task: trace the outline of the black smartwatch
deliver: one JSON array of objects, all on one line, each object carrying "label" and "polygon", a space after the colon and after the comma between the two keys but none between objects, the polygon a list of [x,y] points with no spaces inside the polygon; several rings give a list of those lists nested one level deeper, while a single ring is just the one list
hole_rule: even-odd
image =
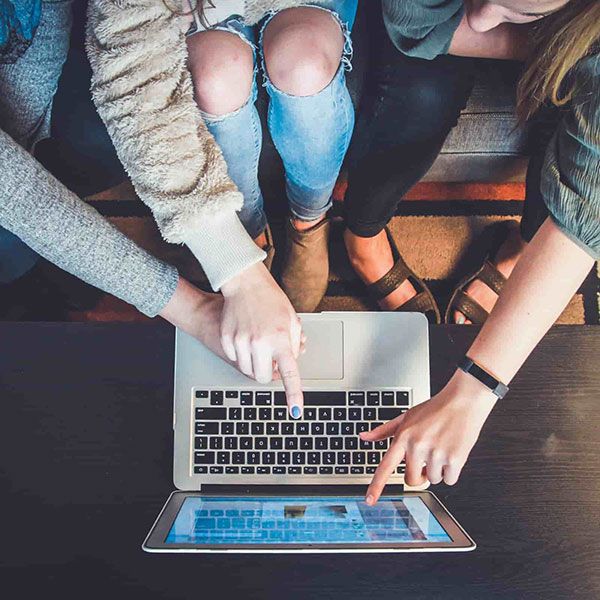
[{"label": "black smartwatch", "polygon": [[509,388],[477,364],[466,355],[457,365],[462,371],[471,375],[492,391],[493,394],[497,396],[498,399],[502,399],[506,395],[509,390]]}]

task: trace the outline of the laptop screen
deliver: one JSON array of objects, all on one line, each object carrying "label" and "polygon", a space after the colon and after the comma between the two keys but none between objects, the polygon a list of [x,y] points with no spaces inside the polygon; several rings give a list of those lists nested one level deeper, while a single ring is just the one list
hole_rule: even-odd
[{"label": "laptop screen", "polygon": [[421,544],[451,542],[451,538],[421,498],[413,496],[384,497],[373,507],[367,505],[359,498],[346,496],[334,497],[314,497],[189,497],[185,499],[165,540],[165,544],[224,545],[247,544],[331,544],[416,543]]}]

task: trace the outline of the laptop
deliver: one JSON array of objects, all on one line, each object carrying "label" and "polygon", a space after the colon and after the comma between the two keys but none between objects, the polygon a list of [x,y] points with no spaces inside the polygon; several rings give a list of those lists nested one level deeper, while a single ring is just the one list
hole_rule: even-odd
[{"label": "laptop", "polygon": [[390,479],[384,495],[373,508],[364,503],[364,493],[390,441],[364,442],[357,435],[393,418],[430,397],[428,322],[421,313],[383,312],[328,312],[301,316],[307,340],[305,353],[298,361],[304,389],[304,413],[298,421],[290,418],[281,381],[263,385],[249,379],[184,332],[176,331],[174,406],[174,484],[179,491],[172,493],[143,543],[143,549],[150,552],[269,552],[320,551],[340,552],[473,550],[476,544],[432,493],[404,487],[404,464],[400,465]]}]

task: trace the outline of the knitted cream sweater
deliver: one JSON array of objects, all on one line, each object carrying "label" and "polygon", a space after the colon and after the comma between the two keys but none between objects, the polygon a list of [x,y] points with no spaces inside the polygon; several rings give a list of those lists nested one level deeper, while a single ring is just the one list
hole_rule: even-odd
[{"label": "knitted cream sweater", "polygon": [[[213,288],[217,290],[228,280],[249,266],[263,259],[264,254],[248,236],[236,213],[242,207],[242,196],[227,174],[227,168],[221,152],[205,125],[193,97],[192,79],[186,65],[187,51],[185,34],[189,25],[186,19],[175,15],[162,0],[90,0],[87,33],[87,50],[92,69],[92,94],[97,108],[139,196],[151,209],[164,238],[172,243],[186,243],[199,260]],[[268,12],[308,3],[298,0],[245,0],[245,21],[254,25]],[[170,6],[181,0],[167,0]]]}]

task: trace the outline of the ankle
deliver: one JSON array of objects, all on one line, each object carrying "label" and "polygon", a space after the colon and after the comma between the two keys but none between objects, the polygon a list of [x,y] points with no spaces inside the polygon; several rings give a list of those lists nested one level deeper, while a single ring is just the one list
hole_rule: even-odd
[{"label": "ankle", "polygon": [[308,230],[313,228],[326,219],[326,213],[314,220],[310,221],[301,220],[292,216],[291,220],[292,224],[295,229],[300,232],[308,231]]}]

